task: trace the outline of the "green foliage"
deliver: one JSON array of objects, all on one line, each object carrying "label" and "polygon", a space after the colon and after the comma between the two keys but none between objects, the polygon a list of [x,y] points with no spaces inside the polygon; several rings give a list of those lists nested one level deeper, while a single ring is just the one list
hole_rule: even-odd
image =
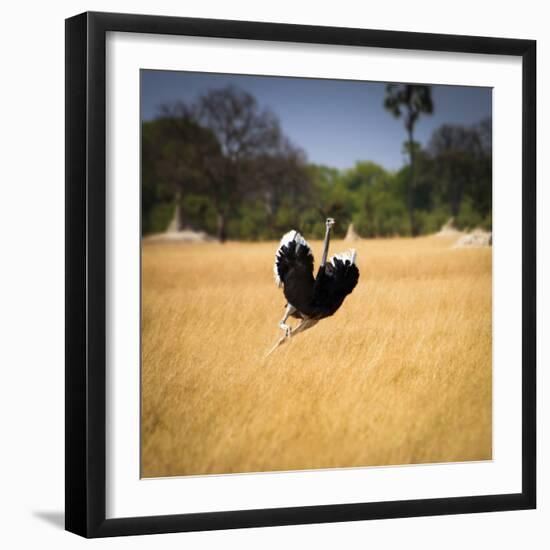
[{"label": "green foliage", "polygon": [[142,219],[142,231],[144,234],[151,233],[161,233],[166,231],[174,214],[175,206],[173,202],[167,203],[158,203],[153,205],[148,212],[147,217]]},{"label": "green foliage", "polygon": [[251,201],[241,205],[236,214],[232,216],[228,224],[228,231],[232,238],[238,240],[263,240],[271,238],[268,224],[268,217],[267,212],[263,205],[255,201]]},{"label": "green foliage", "polygon": [[144,234],[164,231],[168,225],[170,220],[164,224],[164,218],[167,210],[166,205],[171,204],[170,208],[172,212],[174,208],[173,203],[173,195],[170,191],[167,182],[161,179],[158,172],[158,160],[155,145],[159,132],[160,122],[151,123],[147,122],[142,125],[142,178],[141,193],[142,215],[142,231]]},{"label": "green foliage", "polygon": [[401,187],[395,174],[386,171],[380,166],[371,162],[361,162],[356,164],[355,168],[344,173],[343,179],[349,194],[353,196],[354,207],[351,218],[358,233],[366,237],[389,236],[397,234],[407,234],[406,215],[406,207],[402,200]]},{"label": "green foliage", "polygon": [[473,205],[471,198],[467,197],[462,202],[460,212],[456,219],[456,226],[461,229],[467,230],[471,230],[479,227],[486,226],[486,221]]},{"label": "green foliage", "polygon": [[416,222],[418,226],[419,234],[430,234],[438,232],[445,223],[449,220],[450,214],[449,210],[444,206],[440,206],[432,211],[422,210],[417,211]]},{"label": "green foliage", "polygon": [[305,163],[296,150],[283,150],[275,155],[259,157],[241,165],[249,185],[242,185],[227,198],[208,178],[205,171],[219,169],[217,165],[197,161],[197,142],[216,161],[224,161],[212,134],[188,120],[178,120],[179,127],[169,117],[143,123],[142,130],[142,229],[144,234],[164,231],[173,217],[175,203],[179,203],[181,216],[187,226],[214,235],[220,231],[220,211],[225,218],[225,231],[231,240],[259,240],[278,239],[291,228],[299,230],[310,239],[322,239],[325,232],[325,217],[336,218],[335,237],[343,237],[351,222],[359,236],[367,238],[411,235],[410,207],[414,208],[414,235],[435,233],[453,215],[457,227],[463,229],[479,227],[490,230],[492,225],[491,120],[487,120],[474,127],[443,126],[435,131],[426,150],[416,142],[406,141],[404,148],[415,157],[413,181],[410,164],[393,173],[373,162],[361,161],[349,170],[339,170],[326,166]]},{"label": "green foliage", "polygon": [[215,210],[209,197],[203,194],[192,193],[184,195],[180,202],[180,206],[183,211],[186,222],[189,227],[199,228],[210,234],[215,234],[217,225],[217,215]]},{"label": "green foliage", "polygon": [[434,109],[430,86],[423,85],[401,84],[388,84],[386,87],[386,94],[384,102],[384,108],[397,118],[404,116],[407,130],[411,130],[421,113],[422,114],[432,114]]}]

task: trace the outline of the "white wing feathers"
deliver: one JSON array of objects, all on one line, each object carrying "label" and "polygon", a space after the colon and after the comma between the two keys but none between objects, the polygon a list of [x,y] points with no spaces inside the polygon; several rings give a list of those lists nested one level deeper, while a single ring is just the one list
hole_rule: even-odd
[{"label": "white wing feathers", "polygon": [[355,249],[351,249],[349,250],[339,254],[337,254],[331,257],[329,261],[334,265],[335,265],[333,260],[338,259],[344,262],[349,261],[350,261],[351,264],[355,264],[355,262],[357,254]]},{"label": "white wing feathers", "polygon": [[282,286],[282,282],[279,276],[277,264],[279,259],[282,252],[282,248],[288,245],[291,241],[296,241],[296,251],[299,250],[300,246],[304,246],[307,247],[309,255],[312,255],[309,245],[302,235],[295,230],[291,230],[284,235],[281,240],[275,256],[274,270],[275,282],[280,289]]}]

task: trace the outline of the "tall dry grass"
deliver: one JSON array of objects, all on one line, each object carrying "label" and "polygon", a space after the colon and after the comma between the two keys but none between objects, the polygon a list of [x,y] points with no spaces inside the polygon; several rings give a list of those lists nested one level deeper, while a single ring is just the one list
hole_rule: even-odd
[{"label": "tall dry grass", "polygon": [[[449,239],[430,237],[414,239],[368,240],[357,243],[360,282],[337,313],[291,341],[265,360],[263,356],[280,335],[279,322],[286,300],[274,284],[272,270],[275,243],[183,244],[147,244],[143,245],[142,310],[142,471],[143,477],[477,460],[492,458],[492,372],[491,363],[492,335],[491,249],[450,249]],[[335,252],[348,247],[338,240],[330,245]],[[316,258],[320,257],[321,242],[312,242]]]}]

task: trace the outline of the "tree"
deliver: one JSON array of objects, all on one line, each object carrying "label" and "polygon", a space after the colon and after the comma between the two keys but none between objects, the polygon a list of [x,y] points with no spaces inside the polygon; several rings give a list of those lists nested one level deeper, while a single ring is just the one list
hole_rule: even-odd
[{"label": "tree", "polygon": [[[278,119],[271,111],[260,108],[255,98],[250,94],[232,86],[212,90],[203,95],[193,104],[178,102],[163,107],[162,115],[184,129],[181,134],[182,140],[195,146],[192,166],[188,168],[188,173],[198,173],[202,175],[201,189],[210,199],[217,215],[217,236],[222,243],[226,240],[228,220],[244,197],[258,192],[259,185],[265,190],[272,186],[273,178],[283,176],[295,179],[293,172],[301,169],[303,155],[283,136]],[[197,144],[190,140],[189,127],[206,132],[212,139],[207,139],[197,134]],[[182,177],[179,182],[183,192],[193,186]],[[270,198],[266,192],[266,201]]]},{"label": "tree", "polygon": [[267,218],[268,232],[277,237],[281,230],[285,230],[288,223],[297,225],[298,221],[295,215],[291,220],[285,221],[285,228],[278,221],[278,215],[282,207],[291,205],[294,214],[302,208],[306,207],[312,196],[311,179],[307,169],[305,152],[294,146],[284,135],[280,140],[276,149],[269,154],[260,155],[255,160],[254,172],[255,176],[254,185],[248,194],[252,197],[258,199],[263,203]]},{"label": "tree", "polygon": [[386,94],[384,102],[384,108],[397,118],[403,115],[408,138],[408,151],[410,162],[410,175],[407,186],[407,207],[409,215],[410,231],[413,236],[418,235],[418,229],[415,222],[414,211],[414,195],[416,178],[415,167],[415,157],[416,149],[414,139],[414,127],[421,114],[431,114],[433,111],[433,104],[430,86],[420,85],[398,84],[388,84],[386,88]]},{"label": "tree", "polygon": [[[183,190],[190,191],[204,187],[207,183],[199,161],[205,155],[204,151],[210,151],[210,157],[219,149],[213,134],[184,117],[163,116],[154,120],[143,122],[142,127],[142,226],[144,233],[164,231],[164,227],[155,222],[161,211],[163,221],[169,221],[173,211],[175,203]],[[192,226],[183,209],[180,208],[180,226]]]},{"label": "tree", "polygon": [[[479,125],[470,127],[458,125],[444,124],[433,133],[429,143],[428,148],[434,160],[435,170],[444,187],[446,197],[453,217],[458,217],[465,192],[469,194],[480,213],[486,216],[485,207],[487,202],[490,209],[491,197],[491,136],[490,127],[488,121],[484,121]],[[488,200],[485,196],[489,193]]]},{"label": "tree", "polygon": [[406,226],[402,221],[407,219],[407,214],[402,198],[396,185],[392,174],[373,162],[357,162],[355,167],[343,173],[343,181],[354,204],[352,219],[355,228],[362,237],[375,237],[391,235],[398,233],[402,233]]}]

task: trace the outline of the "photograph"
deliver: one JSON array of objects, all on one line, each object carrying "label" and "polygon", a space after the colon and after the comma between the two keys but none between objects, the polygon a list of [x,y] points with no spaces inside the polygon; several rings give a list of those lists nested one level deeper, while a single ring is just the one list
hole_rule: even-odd
[{"label": "photograph", "polygon": [[389,82],[140,69],[141,272],[140,478],[155,478],[418,465],[491,461],[493,457],[493,333],[492,134],[493,90],[489,87],[444,85],[422,82]]}]

